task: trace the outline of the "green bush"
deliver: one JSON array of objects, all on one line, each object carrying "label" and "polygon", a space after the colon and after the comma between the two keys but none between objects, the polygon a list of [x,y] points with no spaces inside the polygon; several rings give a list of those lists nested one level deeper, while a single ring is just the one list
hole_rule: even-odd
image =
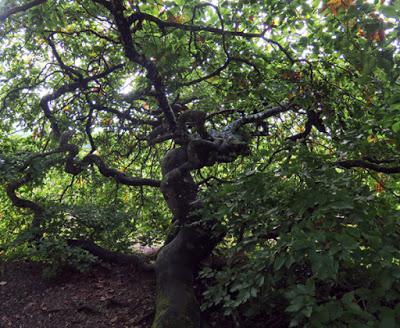
[{"label": "green bush", "polygon": [[199,275],[209,287],[204,293],[203,309],[217,305],[222,307],[227,315],[237,312],[246,317],[246,322],[259,315],[270,318],[279,317],[291,327],[395,327],[400,318],[400,283],[399,214],[395,201],[389,196],[382,195],[369,186],[369,181],[356,174],[321,165],[308,165],[301,174],[292,174],[293,167],[289,166],[273,173],[253,173],[233,184],[223,186],[210,193],[208,215],[225,218],[224,223],[228,232],[223,253],[229,263],[221,272],[205,267]]},{"label": "green bush", "polygon": [[33,260],[45,264],[43,274],[46,278],[51,278],[55,276],[63,269],[70,267],[79,271],[80,272],[84,272],[88,270],[93,263],[95,263],[97,258],[86,251],[82,249],[68,246],[66,242],[62,240],[50,239],[43,239],[37,247],[33,248],[29,248],[28,257]]}]

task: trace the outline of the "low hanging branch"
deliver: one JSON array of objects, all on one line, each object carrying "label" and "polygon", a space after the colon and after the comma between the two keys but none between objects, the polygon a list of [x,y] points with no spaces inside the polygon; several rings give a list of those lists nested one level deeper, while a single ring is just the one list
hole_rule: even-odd
[{"label": "low hanging branch", "polygon": [[45,210],[42,206],[35,202],[21,197],[17,194],[18,189],[34,180],[34,176],[32,172],[32,165],[37,161],[54,154],[67,153],[66,159],[55,159],[49,162],[46,167],[65,161],[65,168],[66,172],[75,175],[79,174],[84,169],[86,165],[94,164],[98,167],[101,174],[107,177],[112,177],[119,183],[131,186],[143,186],[160,187],[161,182],[157,180],[144,178],[137,178],[129,176],[122,172],[108,167],[99,156],[92,154],[87,155],[82,161],[76,161],[75,156],[79,153],[79,149],[76,145],[68,143],[74,134],[70,130],[61,135],[59,143],[59,147],[54,150],[43,153],[33,154],[20,168],[21,172],[27,171],[23,177],[9,183],[6,187],[6,192],[13,205],[19,208],[32,210],[34,218],[30,227],[38,231],[34,235],[33,239],[38,239],[41,237],[40,228],[45,215]]},{"label": "low hanging branch", "polygon": [[17,207],[17,208],[28,209],[32,211],[34,215],[34,218],[31,225],[31,228],[37,230],[39,229],[44,213],[44,208],[37,203],[27,199],[22,198],[17,194],[17,190],[27,183],[32,182],[33,178],[31,173],[27,173],[24,177],[10,183],[6,187],[6,192],[13,205]]},{"label": "low hanging branch", "polygon": [[73,131],[66,131],[61,135],[59,150],[68,154],[65,163],[65,171],[73,175],[76,175],[82,172],[87,165],[93,164],[97,166],[101,174],[106,177],[110,177],[114,178],[116,182],[131,186],[143,186],[160,187],[161,182],[159,180],[144,178],[137,178],[129,176],[126,174],[115,169],[108,167],[104,161],[100,156],[93,154],[86,155],[81,161],[76,158],[79,152],[79,148],[76,144],[71,144],[70,141],[73,135]]},{"label": "low hanging branch", "polygon": [[[67,152],[77,147],[68,143],[70,133],[64,133],[61,139],[59,148],[53,151],[40,154],[33,154],[24,164],[20,169],[28,172],[21,178],[9,183],[6,187],[6,192],[13,205],[22,209],[27,209],[33,212],[34,217],[30,227],[32,234],[27,240],[24,236],[23,241],[39,242],[43,235],[42,226],[43,222],[46,218],[46,211],[44,207],[38,203],[21,197],[17,193],[19,188],[33,181],[34,177],[31,171],[33,162],[44,158],[52,154]],[[131,264],[140,270],[145,271],[154,271],[154,266],[146,262],[146,257],[136,254],[124,254],[108,250],[97,245],[94,242],[86,240],[68,240],[68,245],[74,247],[78,247],[85,250],[104,261],[120,264]],[[150,179],[133,178],[115,170],[108,168],[102,160],[97,155],[88,155],[91,159],[86,159],[86,163],[96,163],[100,170],[100,172],[106,176],[113,176],[118,182],[130,185],[149,185],[159,187],[161,182]],[[59,163],[62,159],[55,159],[51,164]],[[19,238],[16,239],[19,243]]]},{"label": "low hanging branch", "polygon": [[85,250],[104,261],[118,264],[123,265],[133,265],[137,268],[143,271],[154,271],[154,266],[146,261],[146,257],[138,254],[125,254],[108,250],[104,248],[99,246],[93,242],[86,240],[68,240],[67,242],[69,246],[78,247]]},{"label": "low hanging branch", "polygon": [[[25,174],[22,177],[16,180],[12,181],[6,185],[6,192],[13,205],[18,208],[31,210],[33,214],[33,220],[31,224],[31,230],[33,234],[30,238],[30,240],[38,240],[41,236],[41,224],[43,219],[45,215],[45,208],[36,202],[28,199],[22,198],[18,193],[18,189],[25,185],[34,181],[34,175],[32,170],[32,166],[34,165],[35,161],[42,160],[47,157],[51,155],[59,153],[60,152],[59,148],[51,151],[40,153],[36,153],[30,156],[23,164],[19,169],[20,172]],[[47,166],[53,165],[59,162],[58,158],[54,160],[47,164]]]},{"label": "low hanging branch", "polygon": [[112,168],[109,168],[100,157],[94,154],[90,154],[85,157],[82,161],[82,163],[94,164],[98,167],[101,174],[106,177],[110,177],[114,178],[116,182],[126,185],[131,186],[141,186],[160,187],[161,182],[158,180],[146,178],[137,178],[131,177],[122,172]]}]

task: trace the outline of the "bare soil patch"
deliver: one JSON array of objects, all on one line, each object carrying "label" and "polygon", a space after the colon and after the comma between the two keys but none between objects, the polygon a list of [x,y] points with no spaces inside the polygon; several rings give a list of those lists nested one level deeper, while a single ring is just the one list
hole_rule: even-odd
[{"label": "bare soil patch", "polygon": [[0,328],[14,327],[23,328],[39,328],[94,327],[98,328],[107,327],[116,327],[120,328],[129,327],[145,328],[150,327],[154,313],[154,305],[155,283],[153,274],[138,272],[134,268],[109,265],[97,265],[88,272],[83,274],[69,270],[65,271],[54,279],[50,280],[43,278],[41,264],[26,262],[4,264],[0,270]]}]

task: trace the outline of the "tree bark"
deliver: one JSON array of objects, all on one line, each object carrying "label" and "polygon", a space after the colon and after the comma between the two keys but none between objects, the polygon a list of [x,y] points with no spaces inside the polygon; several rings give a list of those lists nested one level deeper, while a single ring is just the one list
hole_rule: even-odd
[{"label": "tree bark", "polygon": [[200,328],[201,324],[200,307],[195,294],[193,286],[196,272],[199,266],[200,261],[210,253],[216,244],[209,241],[205,232],[200,229],[190,227],[181,229],[173,241],[166,245],[159,254],[156,263],[156,277],[157,285],[156,308],[156,314],[152,328]]},{"label": "tree bark", "polygon": [[156,313],[152,328],[200,328],[201,324],[200,313],[200,307],[195,294],[193,286],[196,273],[200,262],[209,255],[217,243],[217,238],[213,238],[212,233],[203,225],[198,222],[200,218],[192,212],[195,208],[199,208],[198,189],[188,169],[188,161],[187,150],[184,146],[173,150],[166,154],[162,164],[163,180],[160,187],[165,199],[173,215],[173,222],[178,231],[160,251],[157,258],[155,267],[157,284],[156,307]]},{"label": "tree bark", "polygon": [[[208,133],[203,133],[205,138],[187,134],[184,123],[197,118],[198,115],[186,117],[183,122],[178,121],[182,136],[183,145],[168,152],[161,163],[163,177],[160,188],[173,215],[173,224],[177,231],[169,236],[165,246],[161,250],[158,255],[155,268],[157,282],[156,313],[152,328],[201,328],[200,309],[193,287],[194,279],[201,261],[207,257],[222,238],[222,234],[216,234],[213,223],[205,223],[197,210],[203,206],[198,196],[198,187],[191,175],[191,171],[215,164],[219,162],[232,162],[240,155],[249,155],[247,140],[235,132],[241,125],[225,130],[221,133],[215,133],[207,139]],[[198,125],[204,125],[204,114],[200,119]],[[198,133],[203,128],[196,127]]]}]

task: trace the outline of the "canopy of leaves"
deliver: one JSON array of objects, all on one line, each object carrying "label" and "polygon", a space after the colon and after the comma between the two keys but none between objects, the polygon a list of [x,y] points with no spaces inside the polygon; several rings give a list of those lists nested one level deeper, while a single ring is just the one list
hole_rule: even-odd
[{"label": "canopy of leaves", "polygon": [[[292,327],[393,327],[400,319],[399,199],[400,195],[400,3],[396,1],[331,0],[327,1],[198,1],[153,1],[57,0],[39,1],[5,0],[0,6],[0,182],[6,187],[16,181],[24,181],[17,189],[19,197],[41,205],[46,214],[43,237],[51,245],[71,239],[88,239],[115,250],[128,250],[134,243],[159,244],[168,236],[171,217],[158,188],[148,188],[162,179],[160,161],[174,145],[171,135],[153,134],[156,128],[174,125],[167,113],[198,110],[207,113],[206,129],[220,131],[228,124],[275,107],[287,109],[263,120],[250,120],[242,129],[252,153],[231,163],[214,165],[195,172],[195,180],[200,186],[206,207],[202,210],[205,220],[216,220],[226,237],[218,250],[228,261],[223,270],[204,268],[200,275],[209,286],[203,307],[222,306],[226,313],[249,323],[260,315],[281,320]],[[0,254],[10,256],[32,255],[25,242],[34,231],[31,207],[16,208],[5,189],[0,191]],[[105,177],[98,165],[86,165],[76,174],[66,173],[65,166],[68,153],[59,151],[58,138],[66,131],[73,131],[72,142],[80,148],[77,157],[83,160],[96,154],[114,172]],[[123,5],[125,25],[115,20],[115,2]],[[139,186],[127,183],[124,177],[151,179]],[[132,39],[127,41],[121,31],[125,27]],[[130,42],[137,53],[130,53],[126,42]]]}]

